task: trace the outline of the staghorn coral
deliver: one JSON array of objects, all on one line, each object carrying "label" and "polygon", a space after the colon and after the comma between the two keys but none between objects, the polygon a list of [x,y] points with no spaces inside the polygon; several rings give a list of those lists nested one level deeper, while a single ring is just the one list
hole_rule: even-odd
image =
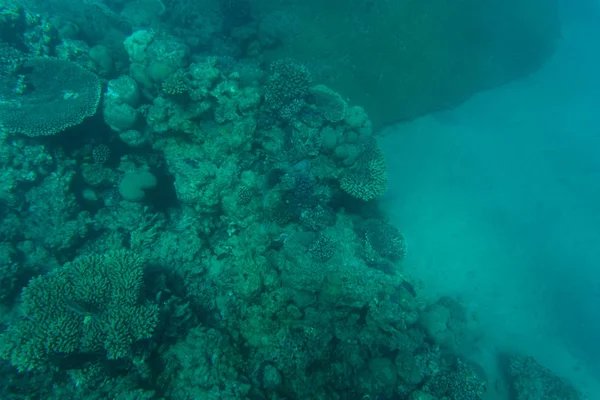
[{"label": "staghorn coral", "polygon": [[0,126],[9,133],[20,133],[31,137],[54,135],[70,127],[78,125],[86,118],[95,115],[101,96],[101,83],[98,77],[77,64],[68,61],[51,58],[40,58],[32,58],[24,64],[26,74],[14,79],[23,82],[24,87],[17,92],[14,88],[3,88],[0,94]]},{"label": "staghorn coral", "polygon": [[0,336],[0,355],[21,371],[36,370],[46,370],[60,357],[98,353],[104,353],[108,359],[118,359],[132,356],[131,345],[141,340],[151,337],[158,320],[158,310],[155,305],[143,304],[141,294],[143,279],[142,263],[135,255],[120,250],[101,255],[82,256],[47,274],[33,278],[22,292],[23,317]]}]

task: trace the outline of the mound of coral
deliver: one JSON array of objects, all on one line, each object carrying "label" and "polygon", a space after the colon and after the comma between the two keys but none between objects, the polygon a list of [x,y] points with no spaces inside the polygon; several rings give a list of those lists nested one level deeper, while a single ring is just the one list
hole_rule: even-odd
[{"label": "mound of coral", "polygon": [[265,63],[261,44],[253,39],[256,25],[251,4],[243,0],[199,2],[139,0],[129,4],[79,1],[66,9],[59,1],[1,6],[0,20],[4,42],[0,56],[0,77],[4,83],[0,99],[0,220],[0,301],[3,309],[0,334],[1,399],[53,398],[166,399],[481,399],[487,385],[477,366],[458,354],[470,320],[459,302],[445,297],[429,305],[420,295],[418,285],[401,272],[407,245],[402,232],[385,218],[376,201],[388,189],[386,162],[364,108],[316,80],[307,66],[289,57]]}]

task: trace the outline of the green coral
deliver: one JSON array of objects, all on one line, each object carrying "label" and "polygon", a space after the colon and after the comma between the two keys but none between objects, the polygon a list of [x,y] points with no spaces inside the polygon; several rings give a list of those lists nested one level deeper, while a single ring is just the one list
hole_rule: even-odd
[{"label": "green coral", "polygon": [[374,139],[367,143],[365,150],[352,168],[343,175],[340,180],[340,185],[341,189],[350,195],[360,200],[367,201],[374,199],[382,195],[386,192],[388,187],[387,174],[387,168],[384,155],[382,151],[378,149]]},{"label": "green coral", "polygon": [[513,356],[508,359],[507,372],[511,379],[510,380],[515,396],[515,400],[578,400],[582,399],[582,395],[568,382],[556,376],[549,370],[542,366],[533,357]]},{"label": "green coral", "polygon": [[425,383],[423,390],[435,396],[439,399],[462,399],[481,400],[486,390],[486,385],[484,380],[478,376],[473,367],[465,363],[460,360],[456,360],[456,363],[450,369],[438,373]]},{"label": "green coral", "polygon": [[310,244],[309,249],[313,259],[319,262],[325,262],[329,260],[334,254],[336,250],[336,244],[332,239],[324,235],[320,235]]},{"label": "green coral", "polygon": [[318,109],[328,121],[335,123],[343,120],[346,115],[347,105],[341,95],[324,85],[315,85],[310,89],[310,93]]},{"label": "green coral", "polygon": [[289,59],[284,59],[274,62],[271,68],[272,72],[266,84],[264,94],[266,103],[271,109],[278,110],[289,105],[295,100],[299,100],[303,101],[308,94],[312,79],[311,74],[305,66],[297,64]]},{"label": "green coral", "polygon": [[14,293],[17,281],[22,270],[21,265],[16,260],[16,252],[12,245],[8,242],[2,242],[0,245],[0,302],[4,301]]},{"label": "green coral", "polygon": [[0,94],[0,125],[8,133],[21,133],[31,137],[53,135],[70,127],[78,125],[86,118],[95,115],[101,96],[101,82],[97,76],[75,63],[60,59],[38,57],[30,60],[24,64],[27,69],[25,74],[14,77],[14,84],[2,88]]},{"label": "green coral", "polygon": [[247,186],[243,185],[242,185],[238,188],[237,195],[237,204],[242,205],[246,205],[250,203],[252,199],[253,195],[253,193],[252,189]]},{"label": "green coral", "polygon": [[403,259],[406,253],[406,244],[403,236],[397,228],[385,220],[373,219],[365,221],[361,228],[361,234],[369,248],[375,251],[377,255],[391,261],[397,261]]},{"label": "green coral", "polygon": [[0,336],[0,355],[21,371],[46,369],[60,356],[67,356],[104,353],[108,359],[118,359],[132,356],[131,345],[141,340],[150,338],[158,321],[158,310],[155,305],[143,304],[141,296],[143,273],[141,261],[131,253],[122,251],[98,255],[82,256],[58,269],[32,279],[22,293],[23,318]]},{"label": "green coral", "polygon": [[180,69],[174,73],[169,76],[162,84],[162,91],[167,95],[174,96],[186,93],[189,89],[190,84],[188,75],[186,70]]},{"label": "green coral", "polygon": [[164,356],[165,364],[165,382],[161,382],[167,388],[165,398],[177,400],[192,399],[222,399],[226,400],[245,399],[251,387],[248,383],[243,381],[238,367],[245,362],[230,341],[229,336],[214,329],[207,329],[199,326],[190,330],[185,337],[176,344],[170,347]]},{"label": "green coral", "polygon": [[[12,77],[20,67],[26,59],[26,55],[5,43],[0,43],[0,76],[2,84],[8,84],[9,86],[14,83],[14,78]],[[16,87],[11,88],[16,90]],[[12,82],[10,81],[12,78]],[[1,22],[1,15],[0,20]]]}]

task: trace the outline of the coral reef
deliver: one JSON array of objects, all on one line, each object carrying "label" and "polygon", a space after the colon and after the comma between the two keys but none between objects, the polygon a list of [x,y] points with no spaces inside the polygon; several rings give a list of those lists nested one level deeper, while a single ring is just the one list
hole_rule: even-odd
[{"label": "coral reef", "polygon": [[480,399],[487,379],[476,364],[458,356],[468,330],[469,315],[459,302],[453,298],[424,299],[418,284],[402,272],[407,243],[400,229],[387,220],[377,201],[387,190],[388,170],[368,113],[352,98],[314,78],[315,65],[292,58],[269,60],[268,53],[294,34],[294,19],[283,14],[257,19],[257,3],[243,0],[21,1],[0,6],[0,127],[0,315],[0,399],[59,399],[333,399]]}]

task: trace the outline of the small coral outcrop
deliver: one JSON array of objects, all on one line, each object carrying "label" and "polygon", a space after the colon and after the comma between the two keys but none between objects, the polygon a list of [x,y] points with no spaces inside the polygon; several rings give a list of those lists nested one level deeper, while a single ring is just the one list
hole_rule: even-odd
[{"label": "small coral outcrop", "polygon": [[373,139],[367,146],[367,148],[357,162],[354,167],[343,175],[340,180],[340,186],[343,191],[360,200],[367,201],[374,199],[382,195],[386,192],[388,187],[387,174],[387,169],[384,154],[376,145]]}]

